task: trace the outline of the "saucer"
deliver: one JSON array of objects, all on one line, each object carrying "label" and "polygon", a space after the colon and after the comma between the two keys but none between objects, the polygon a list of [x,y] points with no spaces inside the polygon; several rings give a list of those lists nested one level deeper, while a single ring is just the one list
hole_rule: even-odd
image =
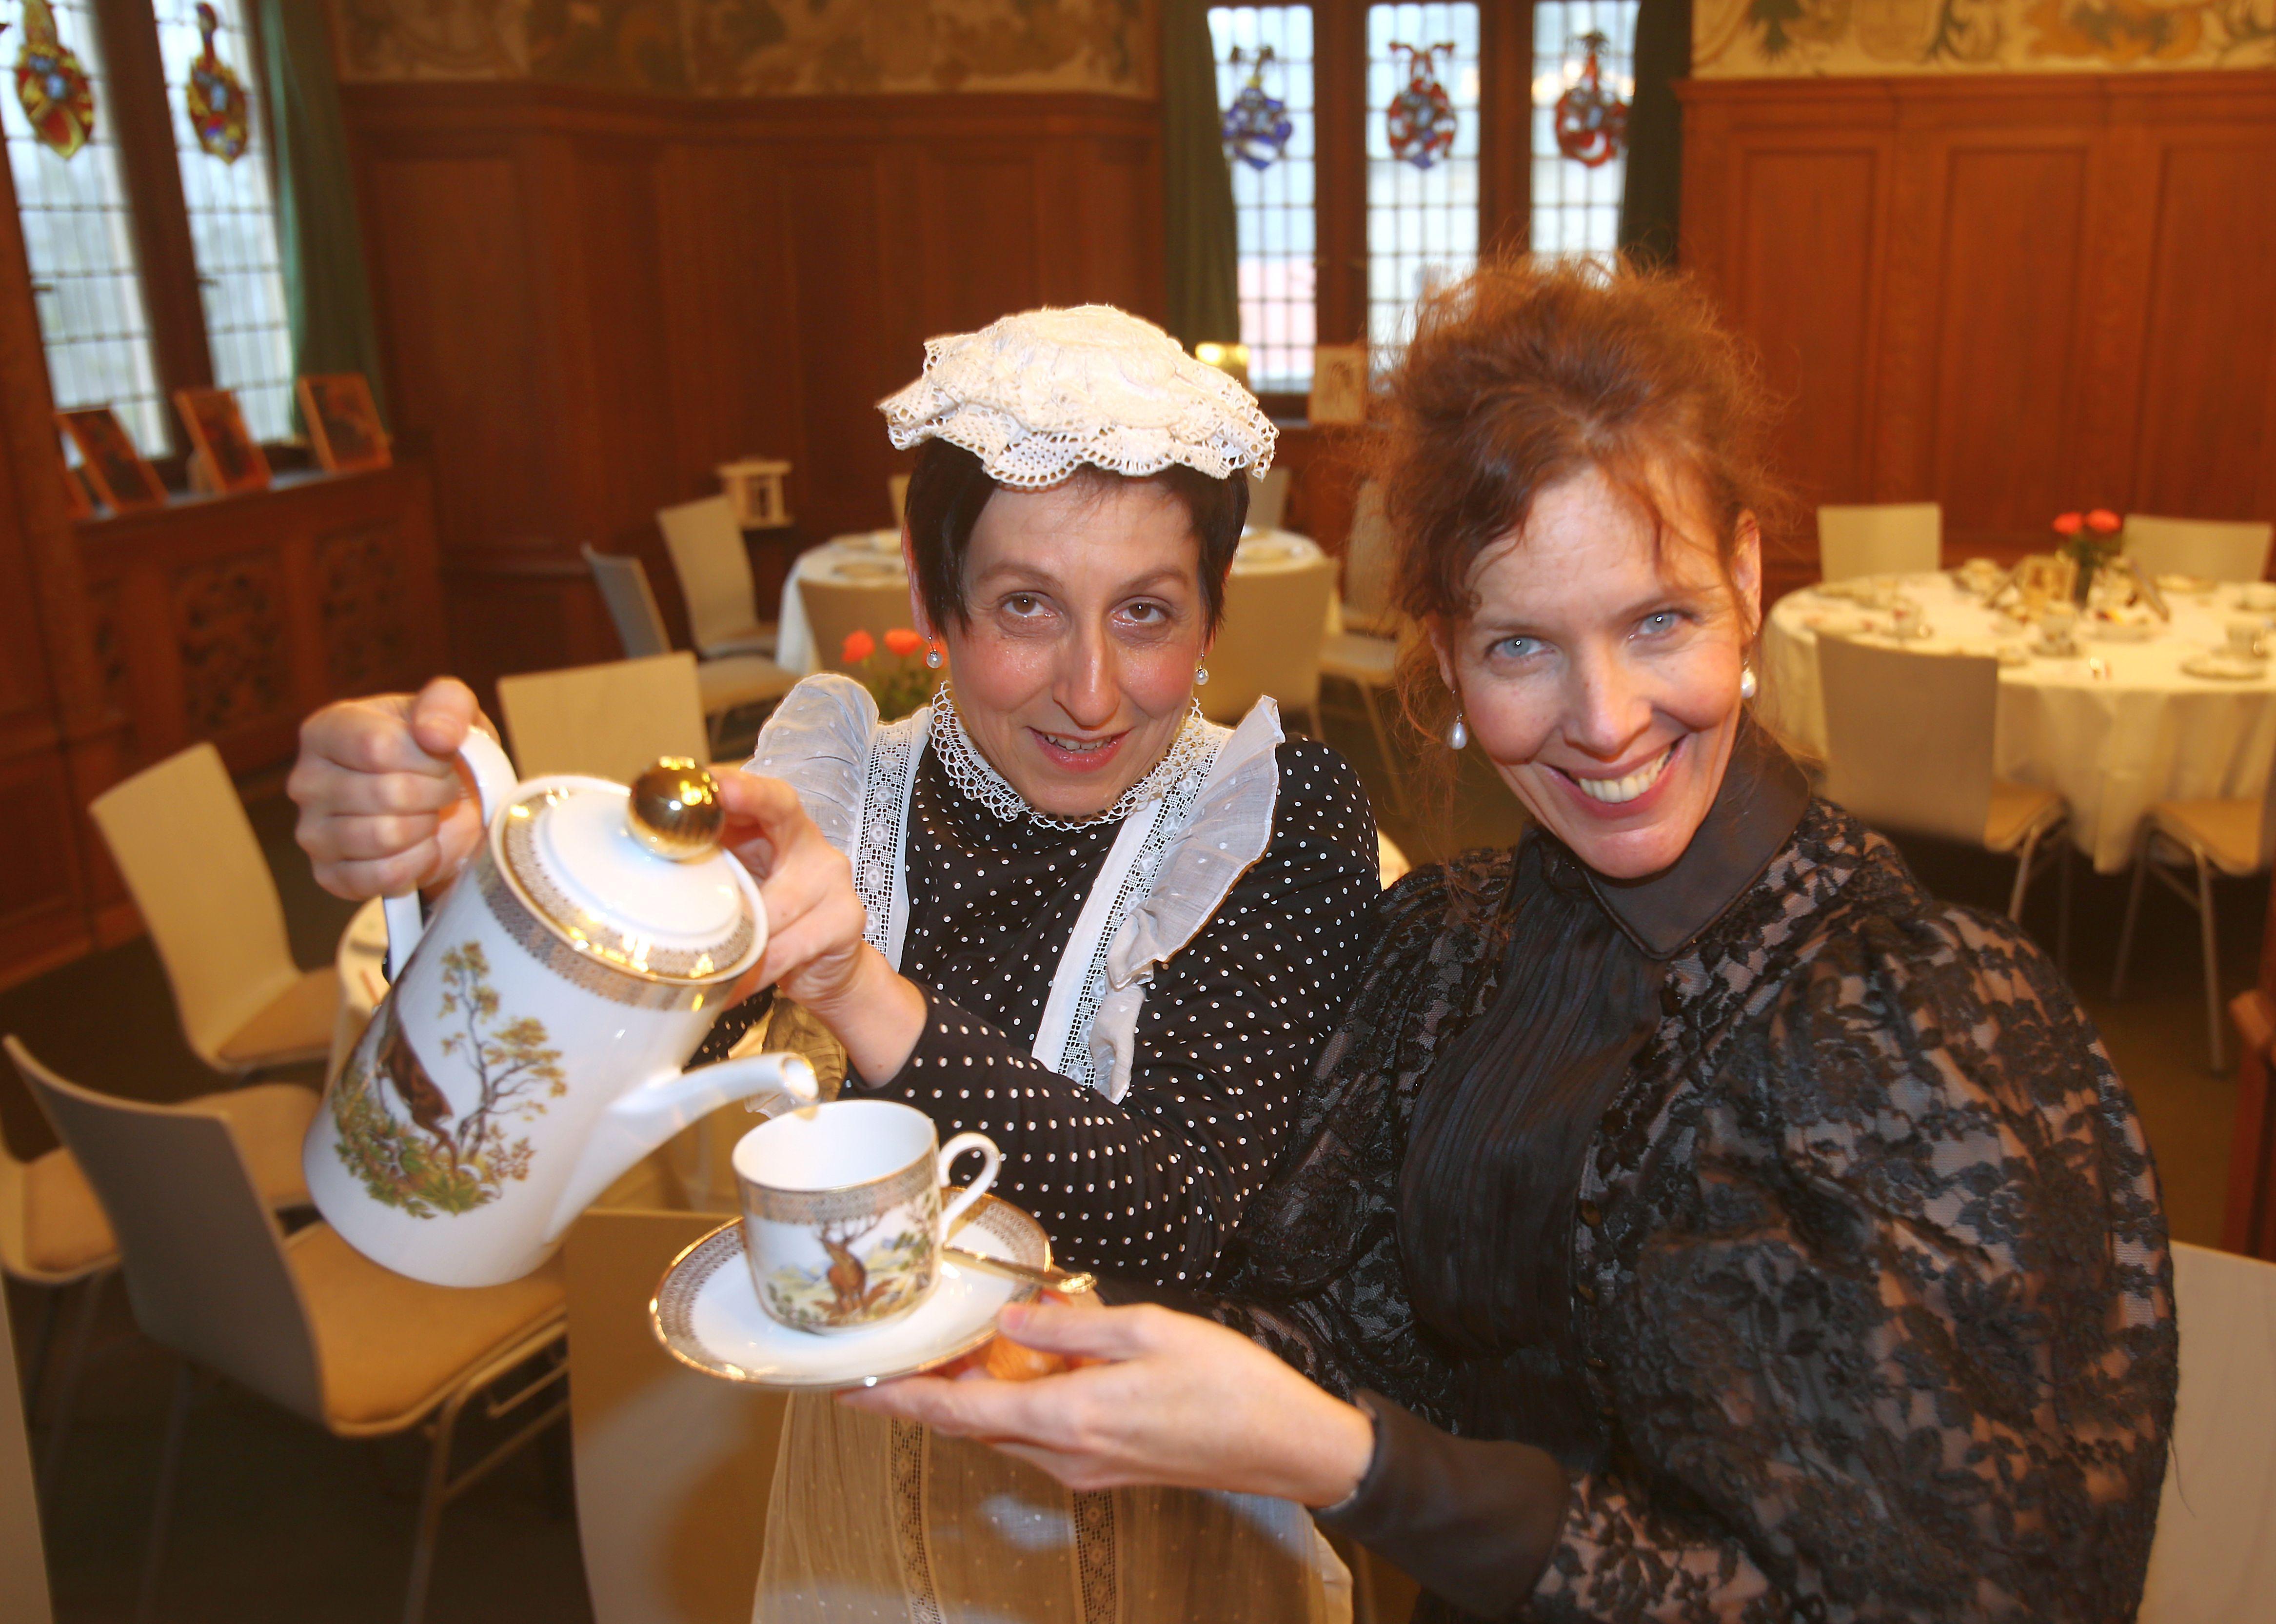
[{"label": "saucer", "polygon": [[1285,540],[1261,538],[1244,540],[1239,544],[1236,556],[1241,559],[1250,561],[1282,560],[1294,557],[1298,550],[1296,544]]},{"label": "saucer", "polygon": [[[817,1391],[868,1385],[937,1368],[985,1343],[994,1332],[996,1312],[1010,1302],[1032,1298],[1035,1287],[943,1260],[935,1288],[918,1308],[882,1325],[825,1334],[791,1329],[773,1320],[762,1309],[745,1257],[743,1226],[732,1219],[683,1252],[666,1271],[650,1306],[651,1325],[669,1353],[684,1363],[715,1377],[773,1389]],[[951,1242],[967,1250],[1039,1267],[1050,1266],[1049,1238],[1033,1218],[1008,1203],[983,1195],[950,1233]]]},{"label": "saucer", "polygon": [[905,570],[898,561],[856,557],[839,559],[831,565],[828,573],[837,579],[847,581],[882,581],[905,578]]},{"label": "saucer", "polygon": [[2092,620],[2083,623],[2080,628],[2082,634],[2091,640],[2107,642],[2144,642],[2152,641],[2163,634],[2164,626],[2153,622]]},{"label": "saucer", "polygon": [[2205,653],[2184,661],[2181,668],[2184,673],[2206,679],[2234,681],[2250,681],[2263,679],[2269,673],[2266,661],[2242,659],[2223,650]]}]

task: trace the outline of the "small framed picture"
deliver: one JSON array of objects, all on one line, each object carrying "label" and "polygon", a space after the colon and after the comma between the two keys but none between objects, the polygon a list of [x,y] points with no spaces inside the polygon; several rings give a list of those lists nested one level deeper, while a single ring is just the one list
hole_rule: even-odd
[{"label": "small framed picture", "polygon": [[62,469],[68,516],[75,520],[94,516],[94,505],[80,471],[66,463]]},{"label": "small framed picture", "polygon": [[1315,351],[1313,378],[1308,403],[1308,417],[1312,423],[1357,423],[1365,420],[1368,383],[1368,353],[1365,345],[1316,345]]},{"label": "small framed picture", "polygon": [[320,466],[329,473],[353,472],[388,467],[392,460],[389,439],[380,421],[367,379],[362,374],[304,375],[295,383],[302,415]]},{"label": "small framed picture", "polygon": [[264,454],[247,429],[232,391],[186,387],[174,391],[174,399],[198,457],[203,459],[205,475],[217,492],[230,494],[267,489],[272,477]]},{"label": "small framed picture", "polygon": [[150,464],[142,457],[110,406],[102,406],[58,413],[57,421],[81,456],[81,474],[92,494],[117,513],[164,505],[167,491]]}]

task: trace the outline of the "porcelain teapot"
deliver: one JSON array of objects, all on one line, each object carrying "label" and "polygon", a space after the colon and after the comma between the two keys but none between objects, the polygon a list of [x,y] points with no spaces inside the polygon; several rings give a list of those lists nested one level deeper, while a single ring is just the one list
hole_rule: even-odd
[{"label": "porcelain teapot", "polygon": [[672,1134],[733,1100],[775,1112],[815,1101],[816,1075],[800,1056],[760,1054],[685,1071],[738,977],[756,963],[767,943],[766,912],[750,876],[717,844],[725,820],[715,781],[691,761],[666,758],[627,786],[567,774],[518,783],[502,749],[477,731],[461,753],[480,789],[486,837],[424,930],[415,896],[386,901],[391,984],[353,1053],[331,1081],[303,1146],[307,1186],[322,1214],[354,1248],[391,1270],[436,1285],[478,1286],[515,1279],[541,1265],[588,1203]]}]

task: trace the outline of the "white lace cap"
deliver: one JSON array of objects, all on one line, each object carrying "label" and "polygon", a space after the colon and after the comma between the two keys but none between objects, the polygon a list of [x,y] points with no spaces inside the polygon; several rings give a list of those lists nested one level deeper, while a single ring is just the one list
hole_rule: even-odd
[{"label": "white lace cap", "polygon": [[930,338],[921,378],[880,403],[894,447],[905,450],[928,438],[943,438],[979,456],[989,476],[1006,487],[1034,490],[1057,485],[1084,464],[1139,478],[1178,463],[1219,479],[1244,467],[1258,477],[1271,466],[1277,432],[1253,397],[1230,376],[1190,357],[1161,329],[1112,307],[1092,305],[1072,308],[1044,308],[1005,317],[977,332]]}]

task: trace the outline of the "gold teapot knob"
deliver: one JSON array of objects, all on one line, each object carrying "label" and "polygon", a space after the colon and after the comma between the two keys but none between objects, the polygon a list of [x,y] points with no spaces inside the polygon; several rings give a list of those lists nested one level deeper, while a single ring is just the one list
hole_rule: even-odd
[{"label": "gold teapot knob", "polygon": [[676,861],[695,861],[715,853],[726,818],[716,779],[692,758],[666,756],[640,774],[630,788],[628,825],[634,837],[652,852]]}]

